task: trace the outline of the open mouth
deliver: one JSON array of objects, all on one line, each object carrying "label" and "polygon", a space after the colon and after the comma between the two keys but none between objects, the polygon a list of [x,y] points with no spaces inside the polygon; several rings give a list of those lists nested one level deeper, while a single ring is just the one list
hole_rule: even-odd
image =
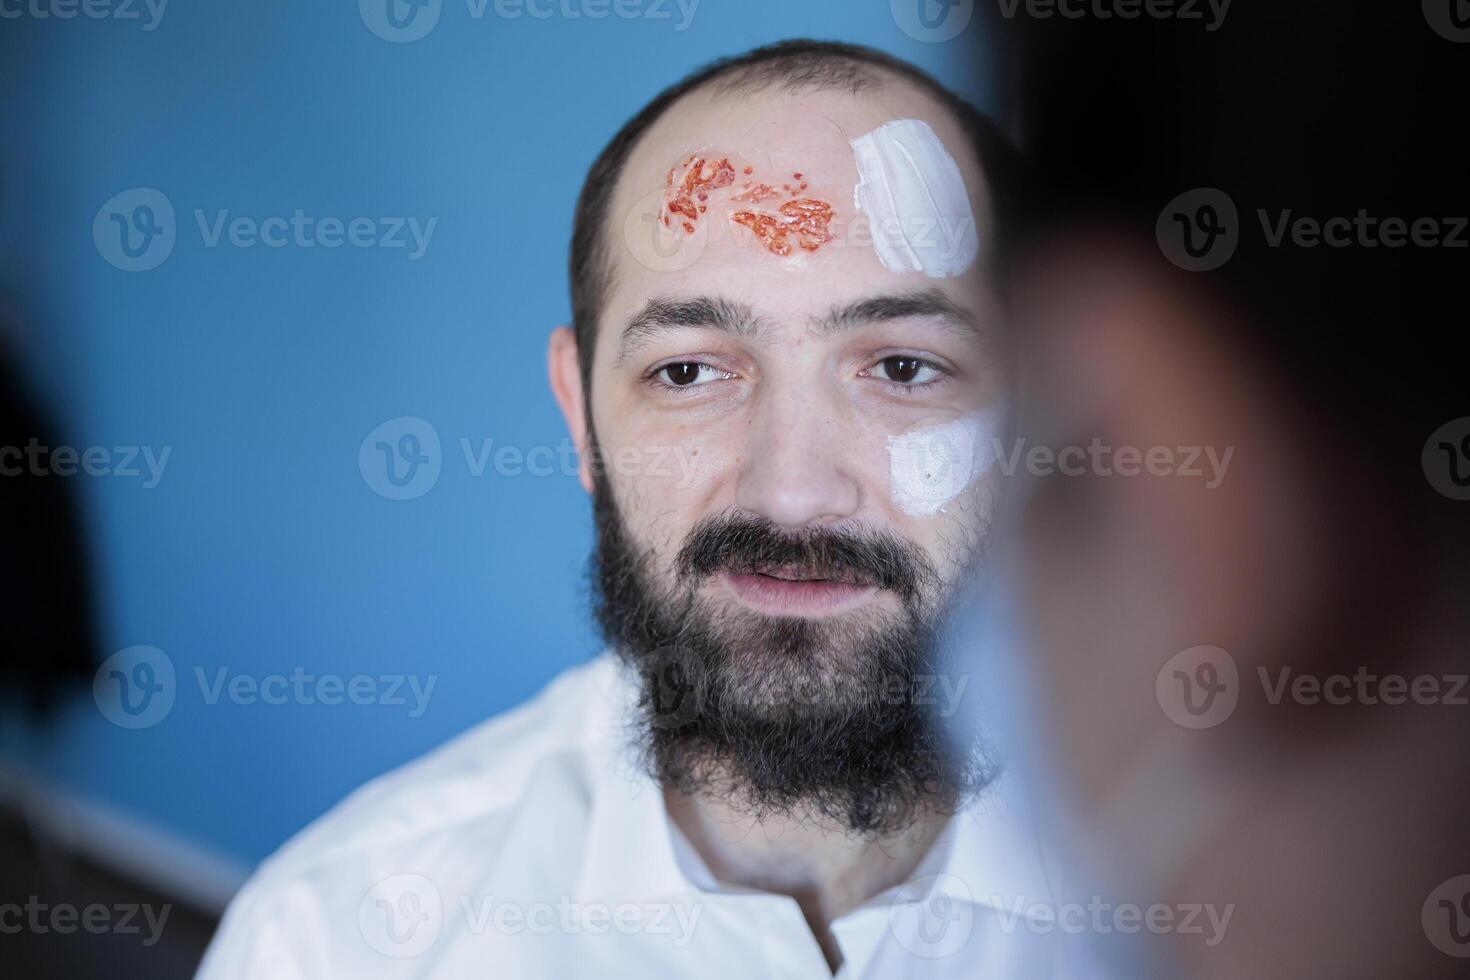
[{"label": "open mouth", "polygon": [[872,580],[850,570],[834,569],[815,569],[794,565],[763,566],[723,572],[721,577],[736,595],[747,604],[766,612],[790,615],[819,615],[843,609],[866,599],[879,589]]}]

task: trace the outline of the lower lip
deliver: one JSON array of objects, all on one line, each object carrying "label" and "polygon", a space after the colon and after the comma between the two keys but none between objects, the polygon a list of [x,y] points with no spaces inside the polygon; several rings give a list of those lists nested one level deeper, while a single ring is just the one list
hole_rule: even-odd
[{"label": "lower lip", "polygon": [[827,580],[787,580],[759,574],[724,573],[723,578],[735,594],[747,604],[766,612],[794,615],[807,615],[828,613],[856,605],[876,592],[875,587]]}]

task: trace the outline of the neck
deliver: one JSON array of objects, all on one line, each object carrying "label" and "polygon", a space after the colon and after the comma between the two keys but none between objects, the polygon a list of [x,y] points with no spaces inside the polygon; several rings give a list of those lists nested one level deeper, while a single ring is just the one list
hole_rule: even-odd
[{"label": "neck", "polygon": [[664,792],[667,811],[717,880],[724,883],[788,896],[796,900],[834,972],[842,962],[829,923],[885,890],[907,881],[948,823],[948,814],[935,807],[921,808],[914,822],[899,832],[883,837],[854,833],[803,813],[755,816],[731,801],[688,795],[668,787]]}]

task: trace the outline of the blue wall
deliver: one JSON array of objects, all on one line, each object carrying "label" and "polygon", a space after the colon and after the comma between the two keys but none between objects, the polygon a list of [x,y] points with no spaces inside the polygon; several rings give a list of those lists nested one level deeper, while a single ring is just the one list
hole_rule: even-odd
[{"label": "blue wall", "polygon": [[[413,43],[390,43],[373,34],[354,0],[172,0],[153,29],[142,0],[138,20],[42,17],[5,0],[24,15],[0,20],[0,294],[19,332],[21,352],[70,446],[172,448],[161,480],[151,489],[140,476],[75,476],[91,537],[105,654],[142,644],[160,649],[177,674],[171,711],[136,730],[110,723],[89,691],[78,691],[48,738],[7,721],[0,753],[62,787],[244,862],[255,862],[356,785],[531,695],[558,671],[596,653],[583,580],[590,525],[587,502],[573,475],[473,474],[460,444],[560,448],[564,430],[544,381],[544,337],[569,311],[563,272],[574,196],[587,165],[619,124],[657,90],[702,61],[785,36],[833,37],[873,44],[919,63],[978,99],[967,41],[929,43],[901,31],[888,0],[701,0],[685,30],[677,3],[660,4],[669,18],[497,17],[495,0],[476,19],[469,0],[444,0],[434,30]],[[228,674],[405,675],[437,679],[425,712],[390,704],[207,703],[194,670]],[[225,236],[212,248],[196,223],[227,217],[438,218],[421,258],[408,247],[236,247]],[[427,419],[441,440],[438,482],[414,500],[388,500],[359,469],[359,447],[377,424],[403,415]],[[117,248],[94,244],[93,221],[113,195],[138,187],[157,189],[176,212],[174,249],[155,269],[129,273]],[[104,243],[114,213],[130,219],[138,199],[124,199],[102,214]]]}]

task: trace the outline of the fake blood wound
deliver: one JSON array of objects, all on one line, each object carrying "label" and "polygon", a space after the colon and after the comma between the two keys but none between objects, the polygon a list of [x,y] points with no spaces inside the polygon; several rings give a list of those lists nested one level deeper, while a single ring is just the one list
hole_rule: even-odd
[{"label": "fake blood wound", "polygon": [[755,203],[779,197],[782,195],[768,184],[747,181],[744,185],[742,190],[733,196],[732,201]]},{"label": "fake blood wound", "polygon": [[776,216],[761,212],[742,210],[732,213],[731,220],[750,228],[764,247],[775,254],[782,256],[790,255],[794,245],[804,250],[813,251],[833,238],[828,228],[833,215],[833,208],[825,202],[811,197],[785,201],[778,207]]},{"label": "fake blood wound", "polygon": [[[759,179],[752,165],[742,165],[741,174],[755,179],[743,180],[730,200],[746,204],[758,204],[786,197],[774,212],[745,208],[729,213],[730,220],[750,229],[761,244],[774,255],[788,256],[797,248],[812,252],[833,239],[829,228],[834,212],[831,205],[817,198],[798,196],[809,187],[801,172],[795,172],[776,189],[774,183]],[[691,234],[709,206],[711,193],[733,186],[736,181],[736,167],[728,158],[692,154],[668,172],[660,221],[667,227],[677,221],[685,233]]]},{"label": "fake blood wound", "polygon": [[683,228],[688,233],[693,233],[695,223],[706,209],[709,191],[731,185],[735,179],[734,168],[725,157],[715,160],[692,154],[684,163],[677,182],[675,178],[681,167],[671,169],[666,179],[664,225],[669,226],[672,214],[681,215]]}]

